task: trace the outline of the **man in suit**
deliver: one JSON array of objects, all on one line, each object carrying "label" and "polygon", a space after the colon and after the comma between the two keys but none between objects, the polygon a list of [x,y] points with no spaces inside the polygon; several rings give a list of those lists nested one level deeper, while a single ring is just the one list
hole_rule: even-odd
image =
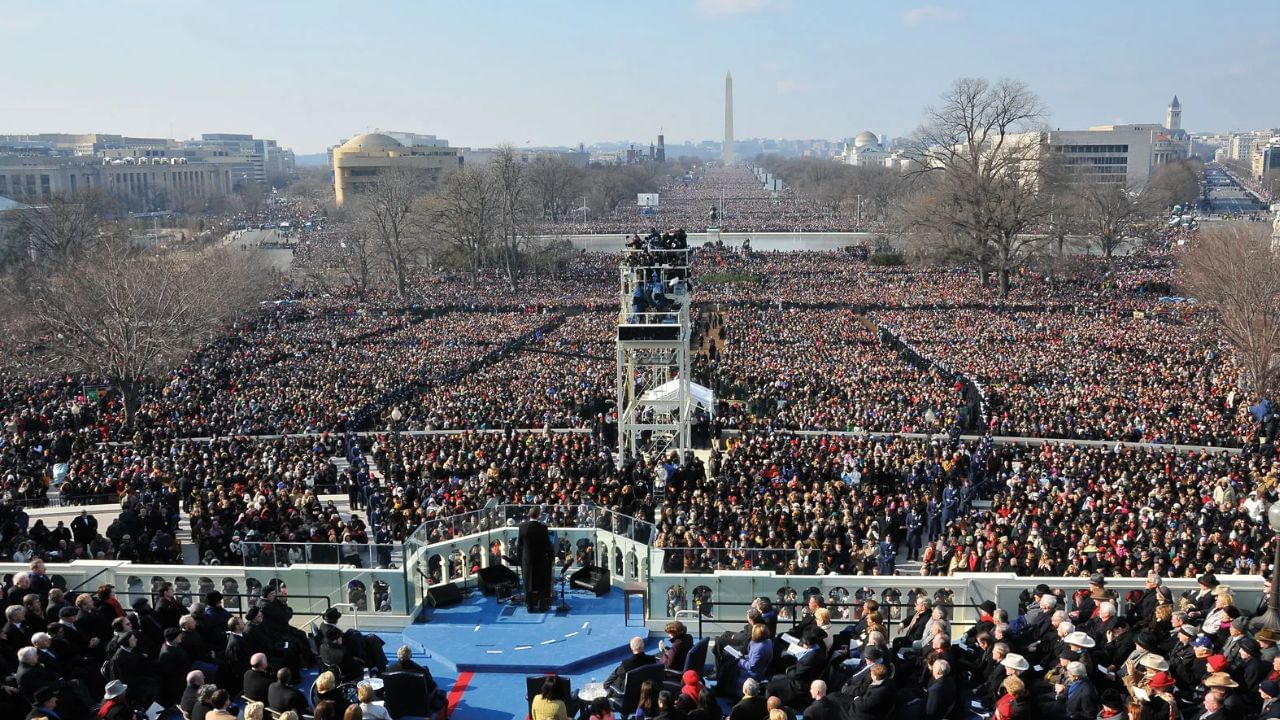
[{"label": "man in suit", "polygon": [[245,621],[237,616],[232,616],[226,623],[226,640],[223,652],[223,662],[219,664],[219,671],[217,679],[219,685],[226,688],[238,698],[241,694],[244,674],[249,670],[252,653],[244,635]]},{"label": "man in suit", "polygon": [[776,675],[770,682],[767,694],[779,696],[786,705],[798,710],[804,709],[810,699],[809,689],[812,681],[821,678],[826,669],[827,657],[823,640],[826,636],[825,632],[815,627],[806,632],[801,638],[796,653],[796,663],[783,674]]},{"label": "man in suit", "polygon": [[269,686],[266,706],[279,714],[291,710],[295,711],[299,717],[310,713],[311,709],[307,700],[300,691],[293,687],[293,678],[292,671],[288,668],[282,668],[277,671],[276,681]]},{"label": "man in suit", "polygon": [[530,511],[528,519],[519,526],[518,540],[525,593],[526,605],[530,612],[539,611],[550,603],[553,549],[548,528],[541,520],[541,508],[535,507]]},{"label": "man in suit", "polygon": [[834,699],[828,697],[827,686],[822,679],[813,680],[810,686],[810,694],[812,701],[804,711],[805,720],[844,720],[844,712]]},{"label": "man in suit", "polygon": [[422,675],[426,684],[428,697],[436,691],[437,685],[429,669],[418,664],[412,660],[412,650],[408,645],[398,647],[396,654],[397,661],[387,668],[386,674],[401,672],[407,672]]},{"label": "man in suit", "polygon": [[931,669],[931,680],[926,691],[923,720],[943,720],[949,717],[957,701],[957,692],[954,680],[950,675],[950,664],[945,660],[935,660]]},{"label": "man in suit", "polygon": [[731,710],[727,720],[768,720],[767,702],[763,696],[764,690],[760,683],[753,679],[747,679],[742,686],[743,698]]},{"label": "man in suit", "polygon": [[621,695],[624,690],[623,686],[626,674],[633,669],[658,662],[656,658],[645,653],[644,639],[640,637],[633,637],[630,642],[631,656],[623,660],[611,673],[606,680],[605,685],[608,690],[617,695]]},{"label": "man in suit", "polygon": [[193,710],[198,698],[201,689],[205,684],[205,678],[202,672],[198,670],[193,670],[187,673],[186,684],[180,700],[178,704],[183,713],[186,718],[191,718]]},{"label": "man in suit", "polygon": [[897,708],[897,698],[895,689],[891,681],[889,669],[885,664],[874,664],[869,670],[870,683],[862,694],[852,700],[852,720],[883,720],[894,716]]},{"label": "man in suit", "polygon": [[267,669],[268,665],[267,656],[262,653],[257,653],[251,657],[251,668],[243,675],[243,688],[242,695],[252,701],[266,702],[269,688],[272,683],[273,679]]}]

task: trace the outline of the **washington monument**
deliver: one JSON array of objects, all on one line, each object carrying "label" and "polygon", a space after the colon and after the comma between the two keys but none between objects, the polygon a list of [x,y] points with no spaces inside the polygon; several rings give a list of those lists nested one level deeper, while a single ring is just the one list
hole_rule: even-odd
[{"label": "washington monument", "polygon": [[734,140],[733,119],[733,82],[731,73],[727,71],[725,81],[725,102],[724,139],[722,149],[722,161],[726,166],[734,163],[734,151],[733,144]]}]

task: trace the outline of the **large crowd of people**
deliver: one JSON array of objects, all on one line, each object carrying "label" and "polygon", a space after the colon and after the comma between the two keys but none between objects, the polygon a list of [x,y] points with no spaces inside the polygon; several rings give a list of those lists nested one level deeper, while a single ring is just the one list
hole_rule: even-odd
[{"label": "large crowd of people", "polygon": [[657,207],[643,209],[623,202],[613,212],[586,217],[567,215],[552,223],[545,223],[541,230],[548,235],[609,234],[631,232],[640,224],[690,228],[690,232],[701,232],[703,228],[716,227],[725,232],[864,232],[881,230],[883,224],[824,206],[789,186],[775,192],[769,189],[746,167],[703,166],[671,180],[658,189],[659,202]]}]

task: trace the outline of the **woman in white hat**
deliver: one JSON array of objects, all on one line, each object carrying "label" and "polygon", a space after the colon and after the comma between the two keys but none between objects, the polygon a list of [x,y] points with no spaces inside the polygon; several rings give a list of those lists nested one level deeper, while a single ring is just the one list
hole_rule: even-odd
[{"label": "woman in white hat", "polygon": [[104,687],[104,700],[96,716],[101,720],[134,720],[135,714],[126,697],[127,685],[119,680],[113,680]]}]

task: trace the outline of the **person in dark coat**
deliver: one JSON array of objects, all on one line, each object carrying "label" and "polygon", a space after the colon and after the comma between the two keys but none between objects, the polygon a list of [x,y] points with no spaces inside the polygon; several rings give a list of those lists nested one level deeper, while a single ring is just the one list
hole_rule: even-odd
[{"label": "person in dark coat", "polygon": [[267,702],[268,690],[274,679],[268,671],[267,655],[258,653],[251,657],[251,667],[243,676],[242,695],[252,701]]},{"label": "person in dark coat", "polygon": [[235,697],[239,697],[241,693],[244,673],[249,669],[252,652],[244,636],[245,622],[238,617],[233,616],[226,623],[226,639],[222,654],[217,681],[218,685],[227,689]]},{"label": "person in dark coat", "polygon": [[649,655],[644,652],[644,640],[640,637],[635,637],[629,642],[632,655],[622,661],[611,673],[605,681],[605,687],[609,691],[620,695],[624,690],[623,686],[626,674],[632,670],[642,666],[654,664],[658,661],[655,657]]},{"label": "person in dark coat", "polygon": [[810,693],[812,700],[804,711],[804,719],[809,720],[845,720],[843,708],[832,698],[828,696],[828,689],[825,681],[819,679],[813,681],[810,686]]},{"label": "person in dark coat", "polygon": [[519,526],[518,543],[525,593],[526,605],[529,611],[536,611],[550,601],[553,551],[548,528],[541,520],[541,509],[536,507],[529,513],[529,518]]},{"label": "person in dark coat", "polygon": [[171,707],[180,701],[187,682],[187,675],[191,667],[190,657],[182,646],[184,635],[176,628],[167,628],[165,632],[165,642],[158,655],[158,702],[165,707]]},{"label": "person in dark coat", "polygon": [[1094,720],[1099,713],[1100,707],[1098,692],[1088,677],[1088,667],[1082,662],[1076,661],[1067,666],[1067,682],[1055,686],[1055,698],[1065,718],[1069,720]]},{"label": "person in dark coat", "polygon": [[764,696],[764,689],[759,682],[753,679],[746,679],[742,687],[743,697],[731,710],[727,720],[768,720],[769,714],[766,700]]},{"label": "person in dark coat", "polygon": [[136,633],[130,632],[126,636],[108,663],[108,679],[128,685],[131,701],[142,707],[147,707],[157,699],[158,684],[154,663],[144,656],[139,647],[139,641]]},{"label": "person in dark coat", "polygon": [[775,675],[769,684],[768,694],[780,697],[786,705],[799,710],[803,709],[810,701],[810,686],[813,681],[821,678],[827,667],[827,655],[823,641],[827,634],[814,626],[801,637],[796,663],[783,674]]},{"label": "person in dark coat", "polygon": [[950,674],[950,663],[945,660],[935,660],[931,668],[931,680],[926,690],[924,708],[922,716],[923,720],[943,720],[950,717],[952,711],[957,701],[957,690],[954,680]]},{"label": "person in dark coat", "polygon": [[882,664],[872,665],[869,671],[870,683],[861,695],[853,699],[851,720],[881,720],[894,717],[897,707],[897,699],[896,692],[891,680],[888,667]]},{"label": "person in dark coat", "polygon": [[665,631],[668,635],[668,644],[661,656],[661,660],[665,668],[672,670],[683,670],[689,650],[693,647],[693,638],[688,632],[686,627],[681,621],[671,621],[665,627]]},{"label": "person in dark coat", "polygon": [[287,668],[282,668],[277,671],[276,682],[269,685],[266,706],[279,714],[291,710],[295,711],[299,717],[310,713],[311,709],[307,700],[303,694],[293,686],[293,679],[292,672]]},{"label": "person in dark coat", "polygon": [[303,631],[294,627],[291,622],[294,612],[281,595],[284,588],[278,581],[273,579],[261,590],[261,603],[259,607],[262,620],[261,624],[270,648],[267,652],[272,654],[279,653],[291,667],[297,664],[313,665],[315,659],[310,647],[309,640]]},{"label": "person in dark coat", "polygon": [[416,663],[412,659],[412,650],[409,646],[405,645],[398,648],[396,655],[397,660],[387,668],[387,673],[406,672],[422,675],[427,686],[427,692],[429,696],[437,690],[437,685],[429,669]]}]

